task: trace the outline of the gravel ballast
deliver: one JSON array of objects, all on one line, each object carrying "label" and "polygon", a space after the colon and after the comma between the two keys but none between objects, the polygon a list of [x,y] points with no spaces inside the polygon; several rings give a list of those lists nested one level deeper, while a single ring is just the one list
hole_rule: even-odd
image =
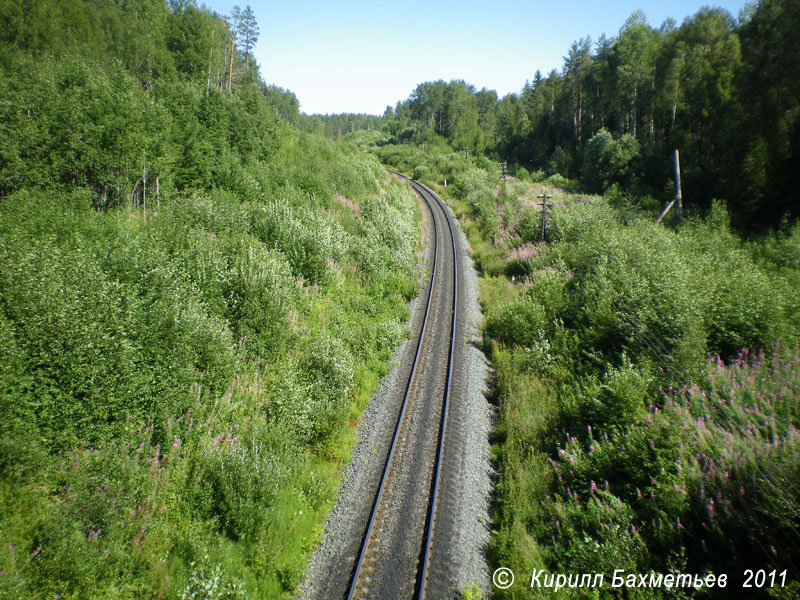
[{"label": "gravel ballast", "polygon": [[[488,597],[490,589],[490,578],[484,553],[490,541],[489,508],[492,480],[489,437],[493,422],[493,411],[486,398],[488,367],[484,355],[475,345],[479,335],[480,309],[478,302],[477,275],[466,250],[466,238],[448,208],[455,231],[459,263],[459,308],[457,312],[457,357],[453,383],[456,397],[452,404],[446,443],[450,448],[443,496],[446,518],[437,517],[432,561],[440,563],[439,572],[446,572],[446,589],[462,591],[468,586],[477,585]],[[418,337],[414,335],[397,349],[394,357],[395,366],[382,382],[363,415],[358,430],[359,439],[345,473],[337,502],[327,521],[321,543],[313,553],[299,591],[301,598],[343,598],[356,559],[373,499],[372,492],[377,486],[399,410],[397,398],[402,397]],[[425,306],[418,298],[410,303],[411,317],[408,324],[413,332],[418,332]],[[426,254],[428,266],[432,260],[432,249],[429,243]],[[432,231],[431,215],[426,215],[428,226]],[[422,298],[427,292],[427,282],[422,287]]]}]

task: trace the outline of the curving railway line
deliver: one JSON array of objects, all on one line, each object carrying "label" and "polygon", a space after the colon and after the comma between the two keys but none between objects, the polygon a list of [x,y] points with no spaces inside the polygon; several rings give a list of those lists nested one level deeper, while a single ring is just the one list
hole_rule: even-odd
[{"label": "curving railway line", "polygon": [[475,414],[466,401],[470,367],[466,363],[466,303],[459,298],[463,263],[453,218],[441,199],[427,187],[409,179],[409,184],[424,202],[431,241],[428,250],[429,273],[412,320],[413,337],[406,346],[394,374],[379,427],[366,433],[370,456],[356,460],[354,482],[331,516],[336,529],[319,554],[312,583],[305,588],[303,598],[426,598],[430,599],[457,598],[463,585],[464,557],[459,551],[471,518],[465,516],[464,501],[470,494],[463,483],[474,471],[474,463],[470,464],[469,428]]},{"label": "curving railway line", "polygon": [[359,553],[348,587],[348,598],[387,597],[425,597],[429,587],[434,588],[437,575],[432,564],[439,497],[453,369],[458,301],[458,255],[453,228],[449,215],[437,195],[420,183],[409,179],[412,188],[426,203],[433,221],[433,261],[422,325],[395,430]]}]

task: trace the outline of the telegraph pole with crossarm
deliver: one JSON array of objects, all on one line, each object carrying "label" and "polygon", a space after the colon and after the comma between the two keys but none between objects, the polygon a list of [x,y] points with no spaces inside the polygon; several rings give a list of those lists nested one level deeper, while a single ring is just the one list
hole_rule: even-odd
[{"label": "telegraph pole with crossarm", "polygon": [[539,195],[536,197],[542,200],[542,232],[541,241],[544,242],[546,241],[546,214],[547,206],[552,206],[552,204],[547,202],[547,199],[551,199],[552,195],[544,193]]}]

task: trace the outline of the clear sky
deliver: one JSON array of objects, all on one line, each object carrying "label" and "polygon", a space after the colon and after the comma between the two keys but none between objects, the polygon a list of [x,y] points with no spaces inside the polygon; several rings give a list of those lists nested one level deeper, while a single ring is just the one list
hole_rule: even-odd
[{"label": "clear sky", "polygon": [[463,79],[477,87],[496,90],[499,96],[519,91],[538,69],[545,73],[560,68],[572,42],[588,35],[594,42],[603,34],[614,37],[630,14],[639,8],[644,11],[651,26],[658,27],[670,16],[679,24],[706,4],[726,9],[736,18],[747,0],[623,0],[608,2],[585,0],[512,0],[406,1],[290,0],[281,2],[254,0],[197,0],[214,11],[226,16],[234,5],[253,7],[260,29],[260,36],[254,53],[265,81],[295,92],[306,114],[344,112],[382,114],[387,106],[406,99],[420,82],[439,80]]}]

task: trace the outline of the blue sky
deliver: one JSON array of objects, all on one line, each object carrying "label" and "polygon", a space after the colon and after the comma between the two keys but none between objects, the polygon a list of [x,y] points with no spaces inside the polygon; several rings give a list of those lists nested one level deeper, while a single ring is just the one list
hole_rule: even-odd
[{"label": "blue sky", "polygon": [[198,0],[219,14],[228,14],[234,5],[253,7],[261,32],[255,52],[264,80],[295,92],[306,114],[348,112],[382,114],[385,108],[407,98],[418,84],[425,81],[463,79],[479,88],[495,89],[500,96],[519,91],[538,69],[544,73],[561,68],[571,42],[588,35],[595,41],[602,35],[615,36],[629,15],[638,8],[644,11],[651,25],[657,27],[670,16],[679,24],[705,5],[721,7],[737,17],[746,0],[671,0],[621,0],[616,2],[519,0],[464,0],[448,2],[415,0],[390,2],[385,0],[355,1],[292,0],[281,2],[234,0]]}]

